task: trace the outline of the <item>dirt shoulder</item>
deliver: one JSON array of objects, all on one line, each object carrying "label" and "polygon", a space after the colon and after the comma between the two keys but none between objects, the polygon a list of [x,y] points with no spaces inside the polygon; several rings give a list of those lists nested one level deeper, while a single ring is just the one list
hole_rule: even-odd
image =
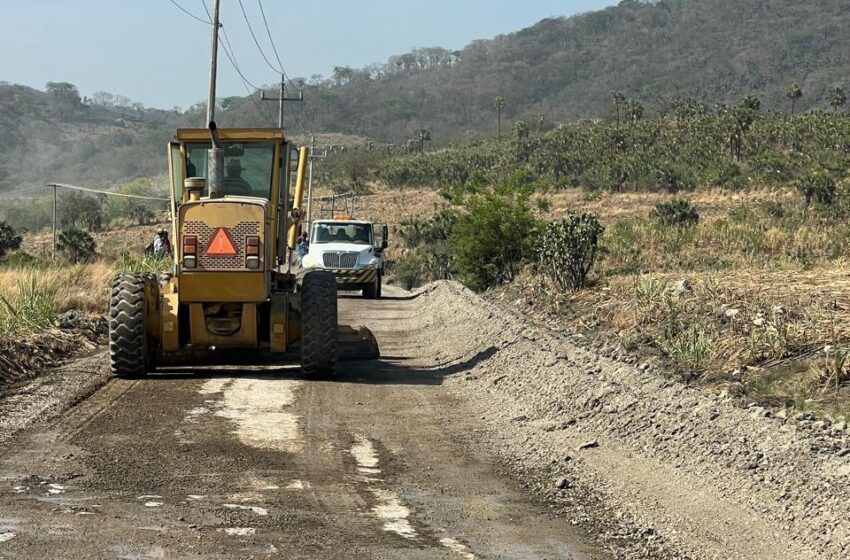
[{"label": "dirt shoulder", "polygon": [[[486,443],[500,454],[512,471],[577,523],[593,515],[585,495],[593,495],[633,532],[645,535],[649,555],[694,558],[813,558],[844,559],[850,551],[850,442],[846,428],[804,415],[789,419],[760,407],[743,409],[727,394],[704,394],[667,378],[662,372],[637,365],[636,360],[615,347],[591,342],[571,329],[555,330],[538,326],[504,306],[483,300],[455,283],[439,283],[428,287],[422,295],[421,314],[435,340],[424,347],[441,349],[434,359],[440,367],[455,367],[460,374],[449,378],[449,387],[476,408],[492,429]],[[662,552],[652,552],[652,542],[661,542]]]}]

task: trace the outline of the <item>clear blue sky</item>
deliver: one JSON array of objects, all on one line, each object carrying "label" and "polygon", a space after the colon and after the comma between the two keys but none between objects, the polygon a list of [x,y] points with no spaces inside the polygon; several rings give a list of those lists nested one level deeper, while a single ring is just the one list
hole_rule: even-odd
[{"label": "clear blue sky", "polygon": [[[44,89],[46,81],[67,81],[76,84],[84,96],[100,90],[121,94],[152,107],[186,106],[205,99],[210,36],[209,27],[192,19],[166,0],[0,0],[0,80]],[[297,2],[286,0],[263,0],[263,6],[286,71],[291,76],[330,75],[334,65],[360,67],[418,47],[439,46],[457,50],[472,41],[518,30],[547,17],[570,15],[616,4],[613,0],[338,0]],[[223,22],[244,75],[255,84],[269,84],[278,81],[255,47],[237,0],[221,0]],[[219,74],[219,96],[246,94],[243,85],[227,60],[222,55]],[[257,0],[241,0],[261,45],[274,63]],[[174,0],[189,11],[205,18],[202,0]]]}]

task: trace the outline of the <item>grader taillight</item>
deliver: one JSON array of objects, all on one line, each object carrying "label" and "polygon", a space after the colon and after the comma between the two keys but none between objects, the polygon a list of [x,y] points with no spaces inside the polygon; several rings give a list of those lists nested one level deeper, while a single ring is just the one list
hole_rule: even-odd
[{"label": "grader taillight", "polygon": [[252,270],[256,270],[260,268],[260,260],[259,256],[260,246],[260,241],[259,236],[246,236],[246,246],[245,250],[246,258],[246,267]]},{"label": "grader taillight", "polygon": [[183,236],[183,264],[184,268],[197,268],[197,236]]}]

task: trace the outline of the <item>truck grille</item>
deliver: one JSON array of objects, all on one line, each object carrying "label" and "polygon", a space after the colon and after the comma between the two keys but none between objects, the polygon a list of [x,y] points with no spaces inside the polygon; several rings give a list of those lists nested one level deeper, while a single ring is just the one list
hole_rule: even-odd
[{"label": "truck grille", "polygon": [[325,253],[323,256],[323,264],[325,268],[340,269],[351,269],[355,268],[357,261],[358,253]]},{"label": "truck grille", "polygon": [[197,270],[246,270],[245,249],[245,237],[251,235],[260,235],[260,224],[255,222],[241,222],[232,228],[228,228],[232,239],[237,249],[237,255],[230,257],[211,257],[206,255],[206,250],[217,228],[211,227],[202,221],[186,221],[183,227],[183,235],[196,235],[198,240]]}]

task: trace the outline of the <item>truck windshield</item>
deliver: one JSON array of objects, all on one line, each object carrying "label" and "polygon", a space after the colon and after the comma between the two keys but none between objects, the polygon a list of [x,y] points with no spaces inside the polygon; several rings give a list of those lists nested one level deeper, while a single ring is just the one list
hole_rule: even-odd
[{"label": "truck windshield", "polygon": [[324,243],[338,243],[361,244],[372,245],[372,232],[370,224],[338,223],[318,223],[313,227],[311,243],[323,244]]},{"label": "truck windshield", "polygon": [[[275,143],[244,143],[222,142],[225,155],[224,170],[224,180],[222,186],[224,196],[248,196],[269,199],[272,185]],[[203,177],[208,179],[207,160],[207,151],[210,147],[209,143],[186,144],[186,163],[187,177]]]}]

